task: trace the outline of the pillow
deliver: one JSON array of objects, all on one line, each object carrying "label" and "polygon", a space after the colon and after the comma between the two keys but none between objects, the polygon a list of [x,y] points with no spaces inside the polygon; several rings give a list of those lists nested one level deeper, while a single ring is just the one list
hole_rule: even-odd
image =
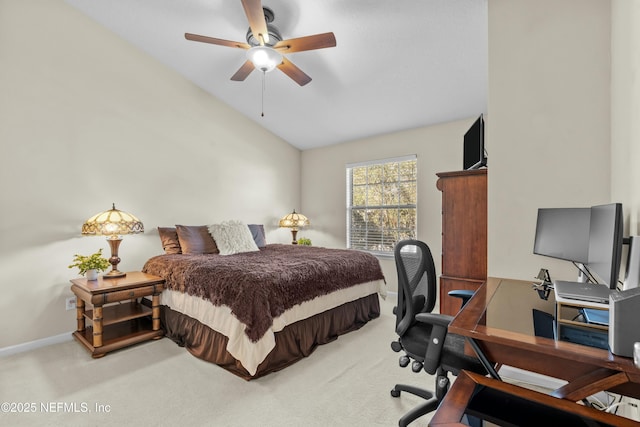
[{"label": "pillow", "polygon": [[183,253],[186,254],[215,254],[219,253],[216,243],[208,230],[207,226],[192,226],[176,225],[176,229],[180,245]]},{"label": "pillow", "polygon": [[182,252],[176,228],[170,227],[158,227],[159,234],[162,244],[164,250],[166,254],[181,254]]},{"label": "pillow", "polygon": [[252,234],[252,236],[258,248],[262,248],[266,247],[266,239],[263,224],[249,224],[248,226]]},{"label": "pillow", "polygon": [[247,225],[239,221],[227,221],[220,224],[213,224],[209,226],[209,231],[215,240],[221,255],[230,255],[243,252],[260,251],[253,239],[251,231]]}]

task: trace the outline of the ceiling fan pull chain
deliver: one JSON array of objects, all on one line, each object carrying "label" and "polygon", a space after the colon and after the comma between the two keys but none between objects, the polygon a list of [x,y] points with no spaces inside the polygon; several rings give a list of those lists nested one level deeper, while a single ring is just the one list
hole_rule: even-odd
[{"label": "ceiling fan pull chain", "polygon": [[261,117],[264,117],[264,98],[265,86],[266,76],[266,72],[263,68],[262,81],[262,94]]}]

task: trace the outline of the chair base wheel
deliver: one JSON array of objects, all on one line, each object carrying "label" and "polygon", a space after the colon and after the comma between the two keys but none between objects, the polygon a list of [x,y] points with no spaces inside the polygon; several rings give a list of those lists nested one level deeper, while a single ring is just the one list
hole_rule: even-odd
[{"label": "chair base wheel", "polygon": [[400,390],[392,389],[390,393],[392,397],[394,397],[396,398],[400,396],[401,392]]},{"label": "chair base wheel", "polygon": [[408,356],[404,355],[399,358],[399,366],[403,368],[407,366],[410,362],[410,358]]}]

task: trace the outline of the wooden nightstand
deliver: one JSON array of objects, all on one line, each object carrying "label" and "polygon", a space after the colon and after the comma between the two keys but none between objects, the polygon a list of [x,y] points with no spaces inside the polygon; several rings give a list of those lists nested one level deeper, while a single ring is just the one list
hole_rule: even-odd
[{"label": "wooden nightstand", "polygon": [[[71,289],[76,296],[77,312],[77,329],[72,335],[89,350],[94,358],[102,357],[108,352],[151,339],[161,338],[164,333],[160,328],[159,295],[164,288],[164,278],[139,272],[127,272],[125,277],[108,279],[100,277],[95,281],[89,281],[84,278],[73,279]],[[152,296],[151,308],[137,300],[146,296]],[[91,320],[93,326],[86,326],[86,319]],[[93,309],[86,309],[87,304],[93,305]]]}]

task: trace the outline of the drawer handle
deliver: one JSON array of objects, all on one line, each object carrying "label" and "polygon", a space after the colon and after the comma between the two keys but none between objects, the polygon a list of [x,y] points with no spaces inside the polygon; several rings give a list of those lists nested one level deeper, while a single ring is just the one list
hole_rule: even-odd
[{"label": "drawer handle", "polygon": [[132,297],[134,297],[135,293],[134,291],[130,291],[130,294],[128,294]]}]

